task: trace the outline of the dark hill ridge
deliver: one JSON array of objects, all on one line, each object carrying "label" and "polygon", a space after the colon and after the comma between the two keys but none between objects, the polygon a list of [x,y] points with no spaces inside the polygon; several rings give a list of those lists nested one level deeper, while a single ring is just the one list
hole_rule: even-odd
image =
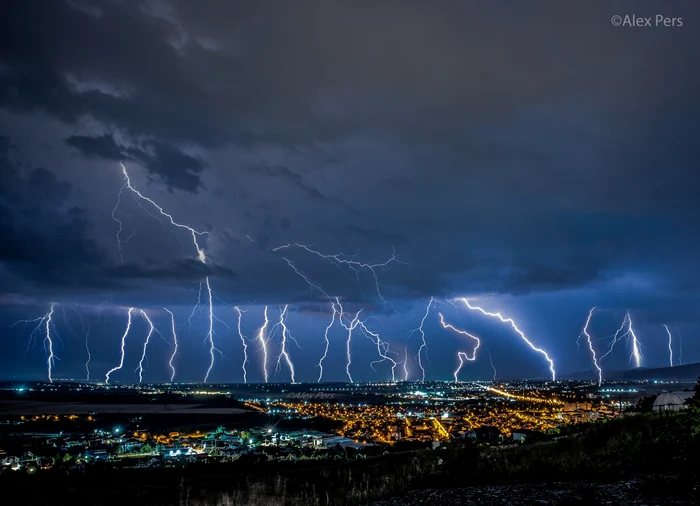
[{"label": "dark hill ridge", "polygon": [[[603,380],[641,380],[682,381],[695,382],[700,375],[700,362],[678,366],[655,368],[642,368],[626,370],[607,370],[603,369]],[[572,374],[565,375],[562,379],[595,379],[593,371],[580,371]]]}]

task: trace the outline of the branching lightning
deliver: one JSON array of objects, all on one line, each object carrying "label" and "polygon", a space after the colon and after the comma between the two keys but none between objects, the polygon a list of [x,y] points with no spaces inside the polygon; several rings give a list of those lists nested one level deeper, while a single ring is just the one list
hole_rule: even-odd
[{"label": "branching lightning", "polygon": [[392,382],[396,383],[395,370],[398,364],[396,361],[389,356],[390,351],[388,343],[383,341],[377,333],[370,330],[366,327],[365,320],[359,322],[359,326],[363,334],[376,344],[379,357],[382,359],[371,363],[370,366],[374,369],[373,365],[376,363],[381,363],[385,361],[391,362],[391,370]]},{"label": "branching lightning", "polygon": [[143,345],[142,355],[138,365],[137,369],[139,376],[139,383],[142,383],[143,379],[143,369],[144,371],[143,363],[146,359],[147,348],[150,341],[150,338],[154,331],[154,326],[152,322],[144,310],[140,310],[141,315],[145,318],[149,326],[149,330]]},{"label": "branching lightning", "polygon": [[[378,263],[365,263],[354,260],[354,256],[348,257],[344,253],[334,254],[324,254],[311,248],[310,246],[297,243],[291,243],[274,248],[272,251],[277,252],[283,249],[287,249],[293,246],[297,247],[326,260],[335,265],[345,265],[355,272],[358,277],[360,270],[365,269],[371,272],[375,282],[376,292],[382,303],[390,305],[383,296],[380,290],[379,280],[375,269],[385,268],[392,263],[400,263],[409,265],[399,260],[394,250],[391,257],[384,262]],[[313,284],[307,279],[308,282],[324,293],[317,284]],[[287,258],[284,259],[296,270],[297,270]],[[299,271],[296,272],[301,275]]]},{"label": "branching lightning", "polygon": [[[599,360],[602,364],[603,359],[609,355],[613,351],[614,347],[618,340],[623,338],[628,335],[628,330],[625,330],[627,322],[629,316],[628,312],[623,319],[623,321],[621,325],[614,334],[612,339],[605,354],[602,355]],[[625,332],[621,334],[624,330]]]},{"label": "branching lightning", "polygon": [[668,344],[669,354],[670,366],[673,367],[673,356],[672,339],[672,335],[667,325],[665,324],[663,325],[667,333],[668,337]]},{"label": "branching lightning", "polygon": [[280,320],[275,326],[281,327],[281,351],[277,358],[277,363],[276,370],[279,370],[282,358],[285,361],[290,371],[291,383],[295,383],[295,370],[287,349],[287,341],[288,337],[291,338],[289,331],[286,325],[286,318],[288,310],[288,304],[280,311]]},{"label": "branching lightning", "polygon": [[242,321],[242,313],[241,309],[234,305],[234,309],[237,313],[237,326],[238,334],[242,344],[243,348],[243,360],[242,367],[243,377],[244,383],[247,383],[247,372],[246,367],[248,359],[247,349],[248,347],[247,342],[244,336],[243,336],[241,327]]},{"label": "branching lightning", "polygon": [[258,340],[261,346],[263,353],[263,367],[264,377],[265,383],[268,383],[268,374],[267,363],[268,359],[267,340],[265,333],[269,324],[268,313],[268,308],[269,307],[265,306],[264,311],[264,324],[260,328],[258,334]]},{"label": "branching lightning", "polygon": [[178,342],[175,325],[175,320],[174,315],[168,308],[162,308],[167,312],[168,312],[171,318],[171,330],[173,338],[174,348],[169,360],[168,365],[171,370],[170,383],[174,383],[173,382],[176,372],[176,370],[173,363],[175,358],[178,353]]},{"label": "branching lightning", "polygon": [[328,334],[335,321],[335,317],[337,313],[336,309],[335,304],[331,303],[332,311],[332,316],[331,320],[329,324],[326,328],[324,334],[325,347],[324,352],[322,356],[319,361],[318,366],[320,370],[319,375],[317,382],[319,383],[322,381],[323,373],[323,362],[326,358],[329,350],[329,346],[330,342],[328,336]]},{"label": "branching lightning", "polygon": [[[192,237],[193,243],[197,252],[197,258],[202,263],[206,263],[206,258],[204,250],[200,246],[198,240],[198,236],[203,236],[208,234],[208,232],[200,232],[189,226],[175,222],[172,216],[164,211],[162,207],[157,204],[151,199],[145,196],[132,186],[130,178],[124,165],[120,163],[126,183],[120,190],[119,195],[120,197],[122,191],[126,186],[135,196],[149,203],[156,208],[161,215],[167,218],[173,226],[189,231]],[[121,222],[115,218],[115,212],[118,207],[120,202],[120,198],[118,198],[117,204],[112,212],[112,216],[119,224],[119,231],[117,234],[117,240],[121,258],[121,244],[119,236],[122,230]]]},{"label": "branching lightning", "polygon": [[128,309],[128,317],[127,326],[125,331],[121,339],[121,352],[119,365],[108,371],[105,378],[105,384],[109,384],[109,379],[111,374],[116,371],[122,369],[124,363],[125,353],[125,349],[126,339],[131,327],[132,319],[132,314],[134,307]]},{"label": "branching lightning", "polygon": [[426,320],[429,314],[431,307],[436,300],[432,297],[431,297],[428,304],[425,313],[418,328],[412,330],[409,334],[409,338],[414,332],[418,332],[421,334],[421,338],[422,342],[417,354],[417,361],[418,365],[421,370],[422,374],[422,382],[425,382],[425,369],[422,362],[422,356],[425,352],[427,355],[427,344],[425,338],[425,333],[423,328]]},{"label": "branching lightning", "polygon": [[588,331],[588,327],[590,323],[593,314],[596,309],[595,305],[590,310],[584,326],[579,338],[582,334],[586,338],[588,345],[589,349],[591,352],[593,364],[598,372],[598,385],[600,386],[602,383],[602,370],[598,362],[594,348],[593,349],[592,339]]},{"label": "branching lightning", "polygon": [[354,383],[350,372],[351,358],[351,348],[352,332],[360,322],[359,318],[362,311],[362,308],[356,313],[354,318],[353,318],[348,325],[343,322],[344,310],[338,298],[336,298],[336,303],[340,308],[338,321],[348,332],[346,343],[346,374],[350,383]]},{"label": "branching lightning", "polygon": [[17,321],[12,326],[20,324],[37,323],[31,332],[27,347],[27,352],[31,346],[35,344],[37,336],[43,331],[44,333],[43,346],[47,356],[47,372],[49,383],[53,383],[52,373],[56,358],[54,354],[53,342],[53,338],[51,334],[51,330],[53,326],[52,320],[54,312],[55,304],[51,304],[49,312],[38,318]]},{"label": "branching lightning", "polygon": [[466,298],[459,299],[471,310],[476,310],[487,316],[498,318],[502,322],[510,324],[514,331],[519,334],[522,339],[535,351],[543,355],[549,364],[549,369],[552,375],[552,380],[556,380],[556,374],[553,361],[544,350],[535,346],[517,326],[511,318],[505,318],[499,313],[494,313],[488,312],[477,306],[472,306]]}]

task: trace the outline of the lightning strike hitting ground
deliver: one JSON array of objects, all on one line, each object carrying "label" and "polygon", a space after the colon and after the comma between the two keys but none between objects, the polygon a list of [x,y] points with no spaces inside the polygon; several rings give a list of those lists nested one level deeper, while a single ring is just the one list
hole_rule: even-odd
[{"label": "lightning strike hitting ground", "polygon": [[670,366],[673,367],[673,356],[672,339],[672,335],[667,325],[665,324],[663,325],[667,333],[668,337],[668,344],[669,354]]},{"label": "lightning strike hitting ground", "polygon": [[460,371],[464,364],[464,360],[472,361],[471,360],[466,353],[462,352],[458,352],[459,365],[453,374],[455,383],[459,382],[458,377],[458,375]]},{"label": "lightning strike hitting ground", "polygon": [[149,330],[148,332],[143,346],[142,355],[138,365],[137,369],[139,376],[139,383],[142,383],[143,377],[143,363],[146,358],[147,348],[150,341],[150,338],[154,331],[154,326],[152,322],[144,310],[140,310],[141,315],[145,318],[149,326]]},{"label": "lightning strike hitting ground", "polygon": [[[197,258],[202,263],[206,263],[206,258],[204,250],[200,246],[198,240],[198,236],[203,236],[208,234],[208,232],[200,232],[191,227],[175,222],[172,216],[164,211],[159,205],[149,198],[141,194],[138,190],[133,187],[125,166],[120,163],[124,177],[126,181],[125,185],[120,190],[120,194],[124,187],[126,187],[136,196],[149,203],[156,208],[161,215],[167,218],[173,226],[189,231],[192,237],[193,243],[197,252]],[[119,234],[122,229],[120,220],[115,219],[119,223],[120,227],[117,237],[119,247],[120,247]],[[115,209],[119,206],[119,199]],[[120,258],[121,256],[121,248],[120,250]],[[112,216],[114,217],[114,210]]]},{"label": "lightning strike hitting ground", "polygon": [[208,275],[205,279],[208,296],[208,300],[209,316],[208,321],[209,325],[208,329],[207,340],[209,344],[210,363],[205,375],[203,383],[207,383],[210,374],[213,368],[215,359],[215,352],[218,352],[214,344],[213,327],[214,318],[213,309],[213,301],[211,288]]},{"label": "lightning strike hitting ground", "polygon": [[425,313],[418,328],[412,330],[409,334],[409,338],[414,332],[418,332],[421,334],[421,338],[422,342],[417,354],[417,362],[422,374],[422,382],[425,382],[425,369],[422,362],[422,356],[424,352],[427,354],[427,344],[425,338],[425,333],[423,327],[428,316],[430,311],[431,307],[436,300],[432,297],[431,297],[428,304]]},{"label": "lightning strike hitting ground", "polygon": [[408,381],[408,378],[409,374],[407,366],[408,362],[408,347],[406,344],[405,348],[405,352],[403,364],[404,376],[404,381]]},{"label": "lightning strike hitting ground", "polygon": [[505,323],[507,322],[533,350],[543,355],[549,364],[549,369],[552,375],[552,379],[554,382],[556,378],[556,374],[553,361],[545,351],[535,346],[517,326],[511,318],[505,318],[499,313],[491,313],[486,311],[480,307],[476,306],[472,306],[466,298],[459,298],[469,309],[478,311],[485,315],[496,318]]},{"label": "lightning strike hitting ground", "polygon": [[238,334],[242,344],[243,348],[243,360],[242,367],[243,377],[244,383],[247,383],[247,372],[246,367],[248,359],[247,348],[248,346],[245,338],[242,333],[241,325],[242,321],[242,311],[236,306],[234,306],[234,309],[237,313],[237,326]]},{"label": "lightning strike hitting ground", "polygon": [[290,371],[291,383],[295,383],[295,370],[287,349],[287,339],[289,336],[289,332],[285,322],[288,310],[288,305],[285,305],[280,314],[280,320],[276,325],[280,326],[282,330],[281,335],[281,350],[277,360],[277,370],[279,370],[281,360],[284,359]]},{"label": "lightning strike hitting ground", "polygon": [[263,365],[264,379],[265,383],[268,383],[268,373],[267,364],[268,358],[267,343],[267,339],[265,333],[269,324],[268,313],[268,308],[269,307],[265,306],[264,311],[264,323],[259,330],[258,335],[258,340],[261,346],[263,353]]},{"label": "lightning strike hitting ground", "polygon": [[582,334],[586,338],[588,345],[589,349],[591,352],[593,364],[598,372],[598,386],[602,385],[602,370],[598,363],[598,362],[594,348],[593,349],[592,339],[588,331],[588,327],[590,323],[591,319],[596,308],[594,305],[590,310],[581,334],[580,333],[579,338]]},{"label": "lightning strike hitting ground", "polygon": [[362,309],[359,310],[347,326],[343,321],[344,311],[342,306],[340,303],[338,298],[336,298],[336,303],[340,307],[338,319],[340,323],[348,332],[346,343],[346,374],[350,383],[354,383],[350,372],[351,358],[351,349],[352,331],[356,328],[360,321],[359,319]]},{"label": "lightning strike hitting ground", "polygon": [[53,343],[53,339],[51,333],[51,329],[53,325],[52,319],[54,312],[55,304],[51,304],[49,312],[38,318],[17,321],[12,326],[20,324],[37,323],[30,335],[26,351],[35,344],[37,336],[44,330],[43,346],[47,356],[47,371],[49,383],[53,382],[52,373],[56,358],[54,354]]},{"label": "lightning strike hitting ground", "polygon": [[472,356],[470,358],[466,353],[460,352],[466,359],[473,362],[476,358],[476,354],[481,342],[480,338],[464,330],[458,329],[452,325],[445,322],[444,317],[442,313],[438,313],[440,323],[443,328],[451,330],[459,334],[467,336],[475,340],[476,341],[476,345],[473,350]]},{"label": "lightning strike hitting ground", "polygon": [[319,375],[317,382],[319,383],[322,381],[323,373],[323,362],[327,356],[330,342],[329,341],[328,334],[335,321],[335,317],[337,312],[336,309],[335,304],[331,303],[332,311],[332,318],[329,324],[326,328],[324,334],[325,347],[324,352],[322,356],[319,361],[318,366],[320,370]]},{"label": "lightning strike hitting ground", "polygon": [[629,312],[627,313],[628,329],[628,336],[630,336],[632,341],[632,351],[630,357],[630,362],[634,359],[636,368],[641,367],[642,361],[642,357],[641,353],[639,349],[639,345],[638,340],[632,326],[632,322],[631,317]]},{"label": "lightning strike hitting ground", "polygon": [[132,314],[134,307],[128,309],[128,317],[127,326],[125,331],[121,339],[121,352],[119,365],[108,371],[105,378],[105,384],[109,384],[109,379],[111,374],[116,371],[122,369],[124,363],[125,353],[125,347],[126,339],[131,327],[132,319]]},{"label": "lightning strike hitting ground", "polygon": [[170,357],[168,364],[171,370],[170,383],[174,383],[173,382],[176,372],[176,370],[173,364],[175,358],[178,352],[178,343],[175,325],[175,320],[174,315],[168,308],[162,308],[167,312],[168,312],[171,318],[171,330],[173,338],[174,347],[172,355]]},{"label": "lightning strike hitting ground", "polygon": [[54,311],[54,304],[51,304],[50,310],[47,314],[45,318],[45,346],[48,351],[47,364],[48,379],[51,384],[53,382],[52,371],[55,361],[53,346],[53,341],[51,335],[51,330],[52,318]]}]

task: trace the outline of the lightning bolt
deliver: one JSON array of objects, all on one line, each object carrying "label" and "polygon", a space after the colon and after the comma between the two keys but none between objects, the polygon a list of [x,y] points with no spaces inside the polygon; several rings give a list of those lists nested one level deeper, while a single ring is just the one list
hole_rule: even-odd
[{"label": "lightning bolt", "polygon": [[329,324],[326,328],[324,334],[325,347],[324,352],[322,356],[319,361],[318,366],[320,370],[319,375],[317,382],[320,383],[322,379],[323,375],[323,362],[326,358],[328,353],[330,341],[329,342],[328,334],[335,321],[335,317],[337,312],[336,309],[335,304],[331,303],[332,311],[332,318]]},{"label": "lightning bolt", "polygon": [[213,328],[214,317],[213,310],[213,299],[208,275],[205,279],[205,283],[208,295],[208,303],[209,313],[208,322],[209,324],[207,336],[207,341],[209,345],[210,363],[204,378],[204,383],[207,383],[215,361],[215,352],[218,352],[215,346],[213,337],[214,333]]},{"label": "lightning bolt", "polygon": [[418,365],[421,370],[422,374],[422,382],[425,382],[425,369],[422,363],[422,359],[423,351],[427,354],[427,344],[425,338],[425,333],[423,327],[428,316],[431,308],[435,300],[432,296],[426,308],[425,314],[421,320],[419,327],[413,330],[409,333],[409,337],[415,332],[419,332],[421,335],[422,343],[418,350],[417,357],[417,361]]},{"label": "lightning bolt", "polygon": [[673,367],[673,358],[672,339],[672,335],[667,325],[665,324],[663,325],[668,335],[668,346],[669,352],[670,366]]},{"label": "lightning bolt", "polygon": [[440,323],[442,327],[446,329],[451,330],[459,334],[464,335],[476,341],[476,345],[473,350],[472,357],[469,357],[466,353],[460,352],[464,355],[467,360],[472,361],[476,360],[476,353],[480,346],[481,342],[480,338],[462,329],[458,329],[449,323],[445,322],[444,317],[442,313],[438,313]]},{"label": "lightning bolt", "polygon": [[376,344],[378,354],[382,360],[372,362],[370,365],[375,372],[374,365],[376,363],[381,363],[388,360],[392,364],[391,369],[392,382],[396,383],[395,374],[395,370],[398,364],[388,355],[389,351],[389,344],[383,341],[378,334],[369,330],[365,325],[365,321],[359,321],[359,326],[364,335]]},{"label": "lightning bolt", "polygon": [[36,339],[39,334],[44,331],[43,347],[47,355],[47,371],[49,383],[53,383],[52,373],[56,358],[54,354],[53,345],[53,339],[51,335],[51,329],[53,325],[52,320],[55,304],[51,303],[49,312],[40,317],[32,319],[20,320],[12,324],[13,327],[19,324],[36,323],[36,325],[30,333],[27,350],[36,343]]},{"label": "lightning bolt", "polygon": [[459,360],[459,364],[457,368],[454,372],[453,374],[455,383],[459,382],[458,377],[458,375],[464,364],[464,360],[472,361],[471,360],[466,353],[462,352],[458,352],[457,356]]},{"label": "lightning bolt", "polygon": [[606,353],[601,356],[600,359],[601,363],[604,358],[606,357],[613,351],[614,347],[618,340],[628,335],[628,331],[625,331],[621,336],[620,334],[625,328],[629,314],[628,312],[623,319],[623,321],[621,325],[615,333]]},{"label": "lightning bolt", "polygon": [[246,366],[248,359],[247,348],[248,346],[245,338],[242,333],[241,325],[242,321],[242,311],[236,306],[234,306],[234,309],[237,313],[237,328],[240,340],[241,340],[243,348],[243,357],[244,355],[242,366],[243,375],[244,383],[247,383],[247,373]]},{"label": "lightning bolt", "polygon": [[497,373],[496,369],[493,363],[492,356],[488,347],[486,345],[485,348],[489,356],[490,365],[493,371],[493,379],[494,383],[496,381]]},{"label": "lightning bolt", "polygon": [[48,350],[47,365],[48,379],[50,383],[53,383],[52,371],[55,361],[53,346],[53,342],[50,331],[52,322],[52,318],[54,311],[54,304],[51,304],[50,310],[47,314],[45,318],[45,346]]},{"label": "lightning bolt", "polygon": [[73,309],[80,321],[81,325],[81,329],[85,335],[84,345],[87,356],[87,359],[85,363],[86,375],[86,381],[90,381],[90,370],[89,365],[91,361],[91,354],[89,346],[89,342],[90,326],[89,324],[86,326],[83,318],[76,308],[77,304],[74,304]]},{"label": "lightning bolt", "polygon": [[[392,256],[384,262],[376,263],[367,263],[354,260],[354,256],[348,257],[344,253],[334,254],[324,254],[311,248],[310,246],[297,243],[291,243],[271,249],[274,253],[281,250],[296,247],[302,249],[331,263],[340,266],[344,265],[350,268],[358,277],[361,270],[365,269],[371,272],[375,282],[376,293],[381,301],[386,305],[390,305],[383,296],[380,290],[379,280],[376,269],[384,269],[392,263],[400,263],[408,266],[408,264],[399,260],[393,248],[392,249]],[[296,270],[288,259],[284,259]],[[320,287],[315,286],[318,290]]]},{"label": "lightning bolt", "polygon": [[598,363],[595,351],[592,344],[592,339],[588,331],[588,327],[590,323],[591,319],[596,308],[594,305],[590,310],[584,326],[582,332],[579,337],[582,335],[586,338],[588,345],[590,352],[591,350],[592,360],[594,365],[598,372],[598,386],[602,385],[602,370]]},{"label": "lightning bolt", "polygon": [[128,317],[127,326],[125,331],[121,339],[121,353],[119,365],[108,371],[105,378],[105,384],[109,384],[109,379],[111,374],[116,371],[122,369],[124,363],[126,338],[130,330],[132,321],[132,314],[134,307],[128,309]]},{"label": "lightning bolt", "polygon": [[338,319],[340,323],[348,332],[346,343],[346,374],[350,383],[354,383],[350,372],[351,358],[351,348],[352,332],[360,322],[359,318],[362,311],[362,308],[356,313],[354,318],[351,320],[349,325],[347,325],[343,322],[344,310],[338,298],[335,299],[340,309]]},{"label": "lightning bolt", "polygon": [[[204,264],[207,260],[204,250],[199,246],[198,237],[207,235],[209,232],[200,232],[189,226],[175,222],[173,217],[164,211],[156,202],[140,193],[137,189],[133,187],[125,166],[120,163],[125,181],[125,185],[120,189],[119,196],[124,188],[128,188],[135,196],[149,203],[158,210],[161,215],[167,218],[172,225],[179,228],[187,230],[192,236],[193,243],[197,252],[197,259]],[[115,212],[119,204],[120,199],[118,197],[118,202],[113,211],[112,216],[119,224],[119,231],[117,234],[117,238],[120,255],[121,258],[121,244],[119,236],[122,230],[121,222],[115,218]]]},{"label": "lightning bolt", "polygon": [[260,342],[261,348],[263,352],[263,367],[264,377],[265,383],[268,383],[268,375],[267,362],[268,358],[267,341],[265,334],[265,332],[269,324],[268,313],[268,308],[269,307],[265,306],[264,311],[264,324],[260,328],[258,334],[258,341]]},{"label": "lightning bolt", "polygon": [[174,315],[168,308],[162,308],[167,312],[168,312],[171,318],[171,330],[173,338],[174,346],[173,352],[169,360],[168,364],[171,370],[170,383],[174,383],[173,382],[176,372],[176,370],[173,364],[175,358],[178,352],[178,343],[175,325],[175,320]]},{"label": "lightning bolt", "polygon": [[639,349],[639,345],[638,340],[632,326],[632,322],[631,317],[629,312],[627,313],[628,329],[628,334],[632,339],[632,351],[630,357],[630,363],[634,359],[636,368],[641,367],[642,359],[641,353]]},{"label": "lightning bolt", "polygon": [[154,331],[154,326],[152,322],[144,310],[140,310],[141,315],[144,317],[149,325],[149,330],[147,335],[143,346],[142,355],[137,368],[139,376],[139,383],[142,383],[143,367],[143,363],[146,358],[147,348],[150,341],[150,337]]},{"label": "lightning bolt", "polygon": [[403,363],[404,375],[404,381],[408,381],[408,376],[409,374],[407,366],[408,360],[408,348],[406,344],[405,349],[405,354]]},{"label": "lightning bolt", "polygon": [[494,313],[488,312],[477,306],[472,306],[466,298],[462,298],[460,299],[469,309],[478,311],[487,316],[497,318],[504,323],[508,323],[517,334],[535,351],[543,355],[549,364],[549,369],[552,375],[552,379],[554,382],[556,378],[556,374],[553,361],[544,350],[535,346],[517,326],[511,318],[505,318],[499,313]]},{"label": "lightning bolt", "polygon": [[277,365],[276,369],[278,372],[281,361],[284,357],[284,359],[289,369],[291,378],[291,383],[295,383],[295,370],[287,349],[287,337],[291,338],[285,321],[288,310],[288,305],[285,305],[283,309],[280,312],[280,320],[275,326],[280,326],[282,330],[281,335],[282,336],[281,343],[281,351],[277,359]]}]

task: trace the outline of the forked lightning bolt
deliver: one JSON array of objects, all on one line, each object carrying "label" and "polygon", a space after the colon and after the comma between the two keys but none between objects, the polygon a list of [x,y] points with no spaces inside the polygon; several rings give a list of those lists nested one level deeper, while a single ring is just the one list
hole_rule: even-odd
[{"label": "forked lightning bolt", "polygon": [[408,347],[406,344],[405,348],[405,352],[403,364],[404,374],[404,381],[408,381],[409,372],[407,367],[408,361]]},{"label": "forked lightning bolt", "polygon": [[127,327],[121,339],[121,352],[119,365],[108,371],[105,378],[105,384],[109,384],[109,378],[112,373],[122,369],[124,363],[125,353],[125,349],[126,339],[130,330],[132,321],[132,314],[134,307],[128,309],[128,314]]},{"label": "forked lightning bolt", "polygon": [[143,345],[142,355],[138,365],[137,369],[139,376],[139,383],[142,383],[143,379],[143,369],[144,371],[143,363],[146,359],[147,348],[150,341],[150,338],[154,331],[154,326],[152,322],[144,310],[140,310],[141,315],[145,318],[149,326],[149,330]]},{"label": "forked lightning bolt", "polygon": [[602,370],[598,362],[594,348],[593,349],[592,339],[588,331],[588,329],[591,319],[596,308],[594,305],[590,310],[581,334],[586,338],[590,352],[591,352],[593,364],[598,372],[598,385],[600,386],[602,383]]},{"label": "forked lightning bolt", "polygon": [[352,333],[361,320],[359,320],[362,309],[357,312],[355,316],[347,326],[343,321],[344,311],[338,298],[336,298],[336,303],[339,307],[339,317],[338,319],[340,323],[348,332],[346,343],[346,374],[350,383],[354,383],[350,371],[351,361],[351,347]]},{"label": "forked lightning bolt", "polygon": [[359,327],[363,334],[376,344],[378,354],[382,360],[374,361],[370,365],[374,371],[374,364],[386,361],[391,362],[391,372],[392,382],[396,383],[395,370],[398,364],[396,361],[389,356],[390,351],[389,348],[389,344],[383,341],[377,333],[369,330],[365,325],[365,321],[359,321]]},{"label": "forked lightning bolt", "polygon": [[164,211],[162,207],[157,204],[151,199],[145,196],[132,186],[130,178],[124,165],[120,163],[125,181],[125,185],[120,189],[118,201],[112,213],[112,217],[119,223],[119,231],[117,234],[117,238],[120,255],[121,258],[121,242],[119,236],[122,230],[122,224],[115,216],[116,209],[119,207],[121,193],[124,187],[128,188],[134,195],[155,207],[162,216],[166,217],[173,226],[189,231],[192,237],[193,243],[197,252],[197,257],[200,262],[206,263],[206,258],[204,250],[200,246],[197,238],[208,234],[208,232],[200,232],[189,226],[175,222],[172,216]]},{"label": "forked lightning bolt", "polygon": [[27,347],[27,352],[31,346],[35,344],[37,336],[43,331],[44,333],[43,346],[47,356],[47,371],[49,383],[53,382],[52,372],[56,357],[54,356],[53,343],[53,339],[51,334],[51,330],[53,325],[52,320],[55,304],[51,304],[49,312],[38,318],[17,321],[12,326],[20,324],[37,323],[30,335]]},{"label": "forked lightning bolt", "polygon": [[178,353],[178,342],[175,325],[175,320],[174,315],[168,308],[162,308],[169,313],[171,320],[171,331],[173,338],[174,348],[169,360],[168,365],[171,370],[170,383],[174,383],[173,382],[176,372],[175,367],[173,363],[175,358]]},{"label": "forked lightning bolt", "polygon": [[535,351],[543,355],[549,364],[549,369],[552,375],[552,380],[556,380],[556,374],[553,361],[545,351],[535,346],[517,326],[511,318],[505,318],[499,313],[494,313],[488,312],[477,306],[472,306],[466,298],[459,298],[469,309],[478,311],[487,316],[497,318],[504,323],[508,323],[517,334]]},{"label": "forked lightning bolt", "polygon": [[328,334],[335,321],[335,317],[337,312],[336,309],[335,304],[331,303],[332,311],[332,316],[331,320],[329,324],[326,328],[324,334],[325,347],[324,352],[322,356],[319,361],[318,366],[320,370],[319,375],[317,382],[319,383],[322,381],[323,373],[323,362],[327,356],[329,350],[329,346],[330,342],[328,336]]},{"label": "forked lightning bolt", "polygon": [[[296,243],[292,243],[273,248],[272,251],[277,252],[283,249],[287,249],[293,246],[297,247],[326,260],[331,263],[340,266],[345,265],[355,272],[358,277],[360,270],[365,269],[371,272],[375,282],[376,293],[383,304],[389,304],[383,296],[380,290],[379,280],[375,269],[381,268],[385,268],[392,263],[401,263],[407,265],[405,262],[400,261],[394,251],[389,259],[384,262],[378,263],[367,263],[354,260],[354,256],[348,258],[344,253],[334,254],[325,254],[313,249],[307,245]],[[285,259],[294,269],[289,260]],[[314,286],[320,289],[317,285],[311,285]]]},{"label": "forked lightning bolt", "polygon": [[288,305],[285,305],[283,309],[280,312],[280,319],[276,326],[281,326],[281,350],[277,360],[277,366],[276,370],[280,370],[279,369],[282,358],[287,365],[290,373],[291,383],[295,383],[295,370],[287,349],[287,339],[292,337],[291,336],[285,322],[288,310]]},{"label": "forked lightning bolt", "polygon": [[609,355],[613,351],[614,347],[618,340],[623,338],[628,335],[628,331],[623,332],[625,333],[619,334],[625,329],[629,315],[628,312],[623,319],[623,321],[621,325],[615,333],[612,339],[607,351],[600,357],[600,361],[602,364],[603,359]]},{"label": "forked lightning bolt", "polygon": [[238,334],[242,344],[243,350],[243,360],[242,367],[243,377],[244,383],[247,383],[247,372],[246,367],[248,359],[247,349],[248,345],[246,340],[242,333],[241,325],[242,323],[242,313],[241,309],[234,305],[234,309],[237,313],[237,326]]}]

